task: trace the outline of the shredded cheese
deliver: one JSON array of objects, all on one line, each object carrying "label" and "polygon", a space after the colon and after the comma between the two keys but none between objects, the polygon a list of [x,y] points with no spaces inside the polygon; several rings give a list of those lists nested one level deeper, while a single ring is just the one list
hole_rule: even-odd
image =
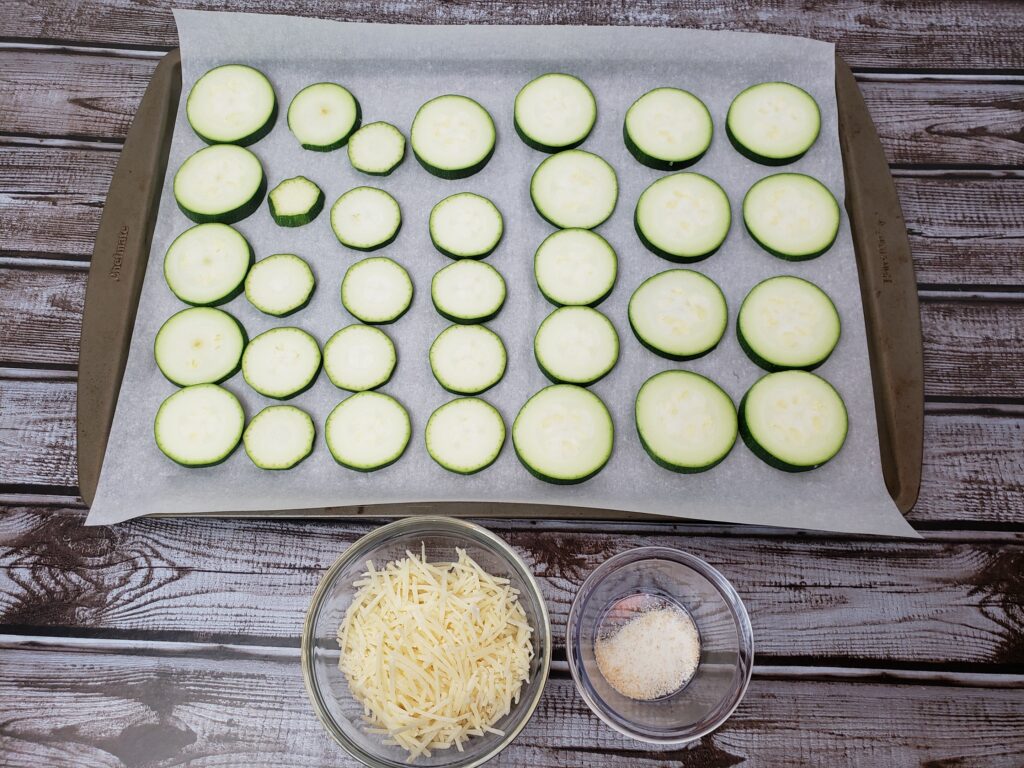
[{"label": "shredded cheese", "polygon": [[409,752],[409,761],[453,746],[461,752],[468,738],[501,731],[493,727],[518,701],[523,683],[529,680],[530,663],[533,656],[532,629],[510,581],[487,574],[463,549],[457,549],[458,560],[453,563],[427,563],[424,546],[419,557],[406,551],[406,557],[377,570],[371,560],[364,575],[354,584],[358,589],[337,634],[342,656],[339,665],[355,698],[362,704],[369,731],[383,735],[387,743],[400,746]]}]

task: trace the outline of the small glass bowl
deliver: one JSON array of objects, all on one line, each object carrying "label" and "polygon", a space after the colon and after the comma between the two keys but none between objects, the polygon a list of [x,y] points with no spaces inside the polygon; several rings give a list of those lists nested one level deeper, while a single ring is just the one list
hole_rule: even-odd
[{"label": "small glass bowl", "polygon": [[362,706],[351,695],[343,673],[339,669],[340,651],[336,634],[357,589],[352,585],[366,569],[366,560],[373,560],[376,568],[406,556],[407,551],[418,555],[424,545],[428,562],[457,560],[456,548],[463,548],[487,573],[508,579],[519,592],[519,600],[534,631],[534,651],[529,682],[523,685],[518,703],[493,726],[505,733],[501,736],[490,733],[468,739],[460,753],[455,747],[433,751],[431,757],[417,757],[410,765],[437,768],[471,768],[486,762],[511,743],[527,723],[538,704],[549,673],[551,654],[551,629],[546,605],[537,583],[522,559],[498,536],[477,525],[462,520],[432,516],[419,516],[399,520],[374,530],[348,548],[323,577],[308,611],[301,644],[301,661],[304,680],[315,711],[332,737],[351,755],[371,768],[409,768],[408,754],[402,747],[385,745],[381,736],[366,732]]},{"label": "small glass bowl", "polygon": [[[579,692],[592,711],[610,727],[631,738],[652,744],[677,746],[700,738],[722,725],[742,700],[751,676],[754,655],[752,631],[748,616],[736,591],[722,574],[701,559],[681,551],[660,547],[641,547],[613,556],[590,574],[575,598],[568,617],[566,636],[568,665]],[[699,664],[692,678],[673,694],[652,700],[636,700],[620,694],[602,676],[595,657],[594,643],[612,605],[629,604],[628,597],[642,595],[683,608],[695,623],[701,644]]]}]

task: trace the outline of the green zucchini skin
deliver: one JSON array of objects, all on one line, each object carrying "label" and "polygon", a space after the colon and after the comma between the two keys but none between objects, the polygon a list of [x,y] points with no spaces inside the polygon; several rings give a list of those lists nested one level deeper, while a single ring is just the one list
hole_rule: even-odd
[{"label": "green zucchini skin", "polygon": [[776,167],[790,164],[798,160],[805,155],[810,148],[798,154],[784,158],[772,158],[761,155],[752,151],[742,144],[734,135],[726,120],[726,134],[731,144],[735,150],[743,156],[752,161],[763,165]]},{"label": "green zucchini skin", "polygon": [[423,160],[414,150],[413,154],[417,161],[425,170],[433,175],[446,180],[460,180],[471,176],[477,173],[485,167],[493,155],[497,144],[497,136],[490,150],[482,159],[473,165],[463,169],[451,170],[442,169],[432,165]]},{"label": "green zucchini skin", "polygon": [[534,357],[540,370],[548,380],[554,384],[566,384],[584,387],[588,387],[598,382],[612,372],[617,364],[617,361],[604,373],[595,379],[589,381],[584,384],[577,381],[568,381],[560,378],[551,372],[544,366],[535,352]]},{"label": "green zucchini skin", "polygon": [[698,359],[707,355],[714,351],[719,345],[721,341],[705,351],[694,355],[679,355],[668,353],[655,347],[644,340],[630,321],[630,328],[634,336],[637,340],[644,348],[662,358],[674,361],[681,362],[689,361]]},{"label": "green zucchini skin", "polygon": [[249,201],[234,209],[223,213],[210,215],[193,212],[187,208],[176,198],[176,203],[180,211],[188,218],[197,224],[214,223],[234,224],[248,217],[259,209],[267,192],[268,186],[265,171],[255,194]]},{"label": "green zucchini skin", "polygon": [[719,251],[727,238],[723,239],[722,243],[706,253],[700,255],[695,257],[682,257],[668,252],[660,248],[649,240],[642,231],[636,211],[634,209],[633,222],[635,231],[642,244],[649,250],[656,255],[670,262],[681,264],[693,264],[704,260],[710,257]]},{"label": "green zucchini skin", "polygon": [[744,216],[744,228],[750,236],[760,247],[773,256],[782,260],[790,262],[800,262],[814,259],[826,253],[834,244],[838,236],[838,230],[831,240],[822,248],[812,253],[795,256],[791,254],[783,253],[769,246],[756,236],[747,224]]},{"label": "green zucchini skin", "polygon": [[489,315],[483,317],[468,319],[449,314],[439,308],[434,303],[434,307],[440,316],[453,323],[464,325],[473,325],[485,323],[497,317],[501,310],[505,302]]},{"label": "green zucchini skin", "polygon": [[826,362],[831,355],[831,351],[827,356],[813,364],[805,366],[780,366],[767,360],[755,352],[749,345],[742,332],[739,322],[737,322],[737,337],[739,345],[752,362],[768,372],[779,372],[787,370],[801,370],[811,372]]},{"label": "green zucchini skin", "polygon": [[532,467],[523,460],[521,456],[516,452],[517,457],[524,468],[534,477],[545,482],[556,485],[575,485],[586,481],[592,478],[601,472],[607,464],[607,461],[591,473],[580,478],[566,479],[553,478],[542,473]]},{"label": "green zucchini skin", "polygon": [[574,142],[563,146],[551,146],[536,141],[523,132],[517,120],[513,120],[515,130],[519,138],[529,147],[534,150],[552,154],[557,152],[569,150],[577,148],[583,144],[589,136],[589,134]]},{"label": "green zucchini skin", "polygon": [[295,227],[302,226],[311,222],[322,212],[325,201],[325,196],[323,190],[321,189],[312,207],[306,212],[301,214],[287,215],[277,213],[272,198],[268,196],[268,204],[271,215],[277,225],[284,227]]},{"label": "green zucchini skin", "polygon": [[665,161],[654,157],[644,152],[630,137],[626,124],[623,123],[623,135],[624,143],[631,155],[640,163],[649,168],[660,171],[676,171],[685,169],[694,165],[702,159],[710,148],[711,142],[702,153],[684,161]]}]

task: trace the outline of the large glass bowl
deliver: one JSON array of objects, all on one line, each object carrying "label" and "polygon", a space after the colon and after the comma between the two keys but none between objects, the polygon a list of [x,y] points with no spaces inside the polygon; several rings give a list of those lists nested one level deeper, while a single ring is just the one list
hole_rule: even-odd
[{"label": "large glass bowl", "polygon": [[372,768],[409,768],[408,753],[398,746],[385,745],[380,735],[367,733],[361,705],[351,695],[343,673],[339,669],[340,652],[336,634],[357,589],[352,585],[365,570],[366,560],[373,560],[376,568],[406,556],[407,551],[419,554],[424,545],[428,562],[457,560],[456,548],[461,548],[491,575],[510,579],[533,630],[534,650],[529,683],[523,685],[519,701],[495,725],[504,735],[489,734],[468,739],[460,753],[455,747],[433,751],[431,757],[418,757],[410,764],[438,768],[468,768],[482,764],[504,749],[520,732],[536,709],[549,673],[551,653],[551,632],[547,609],[537,583],[522,559],[499,537],[476,524],[445,517],[420,516],[403,519],[381,527],[355,542],[324,575],[309,608],[303,633],[301,661],[304,680],[315,711],[332,737],[351,755]]},{"label": "large glass bowl", "polygon": [[[753,636],[747,613],[736,591],[721,573],[699,558],[681,551],[662,547],[640,547],[612,557],[592,572],[577,594],[568,617],[566,634],[568,667],[580,693],[592,711],[609,726],[631,738],[656,745],[680,745],[698,739],[720,726],[738,706],[749,684],[753,663]],[[596,662],[594,643],[613,606],[636,601],[637,594],[682,608],[694,620],[700,640],[700,662],[692,678],[677,693],[651,700],[636,700],[620,694],[604,678]]]}]

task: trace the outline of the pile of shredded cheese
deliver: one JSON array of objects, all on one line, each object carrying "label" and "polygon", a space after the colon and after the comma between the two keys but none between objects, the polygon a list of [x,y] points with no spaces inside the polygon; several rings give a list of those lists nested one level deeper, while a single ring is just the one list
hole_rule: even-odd
[{"label": "pile of shredded cheese", "polygon": [[529,680],[530,663],[534,653],[531,628],[515,590],[507,579],[492,577],[460,548],[456,563],[427,563],[424,547],[419,557],[411,553],[378,571],[370,560],[362,577],[354,584],[358,589],[337,634],[341,650],[340,667],[372,730],[409,752],[409,760],[454,746],[461,752],[468,737],[502,732],[492,726],[518,702],[523,683]]}]

